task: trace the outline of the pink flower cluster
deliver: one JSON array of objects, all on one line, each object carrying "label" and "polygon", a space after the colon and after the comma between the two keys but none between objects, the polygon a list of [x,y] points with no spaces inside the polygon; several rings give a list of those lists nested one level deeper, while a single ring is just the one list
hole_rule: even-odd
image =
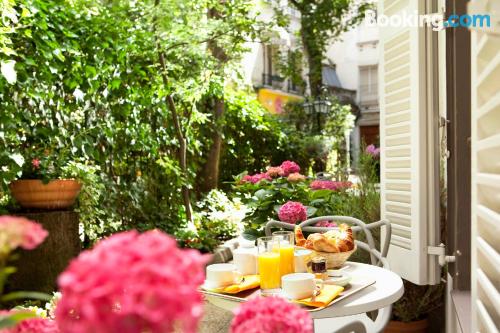
[{"label": "pink flower cluster", "polygon": [[32,160],[32,165],[35,169],[39,169],[40,167],[40,160],[35,158],[35,159]]},{"label": "pink flower cluster", "polygon": [[132,231],[115,234],[97,244],[94,249],[82,252],[59,277],[58,283],[62,296],[57,305],[56,312],[56,320],[61,331],[76,333],[104,333],[114,332],[127,333],[148,332],[152,333],[171,332],[176,328],[183,332],[194,333],[202,313],[203,302],[201,294],[197,290],[204,280],[204,268],[207,258],[195,250],[183,250],[178,248],[174,239],[162,232],[154,230],[140,234],[136,231]]},{"label": "pink flower cluster", "polygon": [[242,178],[242,182],[246,183],[250,182],[248,183],[256,184],[263,180],[270,181],[271,179],[271,178],[268,174],[264,173],[258,173],[260,174],[250,175],[246,175]]},{"label": "pink flower cluster", "polygon": [[316,227],[337,227],[337,225],[336,223],[325,220],[326,221],[320,221],[315,224]]},{"label": "pink flower cluster", "polygon": [[335,191],[350,188],[352,185],[352,183],[348,181],[346,182],[337,181],[323,180],[316,180],[312,182],[311,181],[310,187],[311,189],[316,190],[330,190]]},{"label": "pink flower cluster", "polygon": [[[0,332],[5,333],[60,333],[56,323],[53,320],[41,318],[31,318],[22,321],[12,328],[8,328],[0,330]],[[12,315],[19,311],[0,311],[0,317],[5,316]]]},{"label": "pink flower cluster", "polygon": [[248,301],[244,303],[235,310],[235,316],[232,321],[230,329],[230,333],[296,333],[313,333],[313,328],[312,321],[307,311],[279,297],[268,297],[264,298],[260,297]]},{"label": "pink flower cluster", "polygon": [[274,178],[279,177],[287,177],[293,174],[297,174],[294,177],[293,175],[290,181],[298,181],[302,180],[301,177],[306,177],[299,174],[300,168],[298,164],[292,161],[284,161],[280,166],[274,167],[269,167],[265,173],[260,173],[253,175],[246,175],[241,179],[241,183],[248,183],[257,184],[263,180],[270,181]]},{"label": "pink flower cluster", "polygon": [[301,222],[307,219],[307,210],[305,206],[299,202],[289,201],[281,206],[278,213],[279,219],[284,222],[292,224],[296,224],[297,222]]},{"label": "pink flower cluster", "polygon": [[0,252],[9,252],[19,247],[27,250],[31,250],[35,248],[43,242],[49,233],[39,224],[22,217],[6,216],[0,216]]},{"label": "pink flower cluster", "polygon": [[300,182],[305,180],[306,178],[305,176],[299,173],[291,173],[287,178],[288,181],[291,182]]},{"label": "pink flower cluster", "polygon": [[380,148],[376,148],[375,145],[371,144],[368,147],[367,145],[365,152],[370,155],[374,158],[378,158],[380,154]]},{"label": "pink flower cluster", "polygon": [[273,178],[280,176],[283,172],[282,168],[279,166],[277,167],[268,167],[266,173],[269,176]]},{"label": "pink flower cluster", "polygon": [[281,167],[280,165],[281,171],[280,176],[286,177],[293,173],[299,173],[300,171],[300,166],[296,163],[292,161],[287,161],[289,160],[282,162]]}]

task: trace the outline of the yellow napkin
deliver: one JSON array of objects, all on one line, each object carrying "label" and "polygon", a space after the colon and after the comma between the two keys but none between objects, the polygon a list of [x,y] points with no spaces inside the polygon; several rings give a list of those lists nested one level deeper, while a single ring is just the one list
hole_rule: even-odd
[{"label": "yellow napkin", "polygon": [[224,288],[221,288],[216,291],[229,294],[234,294],[247,290],[256,288],[260,286],[260,275],[245,275],[247,276],[243,276],[242,281],[238,284],[231,285]]},{"label": "yellow napkin", "polygon": [[293,301],[293,302],[313,307],[324,307],[331,303],[345,288],[339,286],[333,285],[324,285],[324,287],[321,291],[319,295],[317,295],[313,301],[312,297],[307,298]]}]

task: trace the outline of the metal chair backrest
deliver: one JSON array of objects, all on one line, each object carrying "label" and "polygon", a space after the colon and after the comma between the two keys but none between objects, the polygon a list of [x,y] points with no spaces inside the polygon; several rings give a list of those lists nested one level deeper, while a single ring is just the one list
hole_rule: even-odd
[{"label": "metal chair backrest", "polygon": [[[318,227],[314,226],[317,222],[326,221],[340,223],[346,223],[351,225],[353,232],[358,232],[362,231],[365,234],[368,244],[357,240],[355,240],[356,246],[370,253],[371,264],[389,269],[389,265],[386,259],[391,236],[391,224],[386,220],[382,220],[367,224],[360,220],[359,219],[347,216],[325,216],[321,217],[317,217],[305,220],[299,224],[304,232],[318,232],[322,233],[334,229],[339,229],[336,227]],[[272,220],[266,224],[265,229],[266,236],[270,236],[272,233],[272,228],[279,228],[287,230],[294,230],[295,225],[289,223]],[[385,227],[380,230],[385,233],[384,242],[381,247],[381,251],[379,252],[376,247],[371,230],[379,227]]]}]

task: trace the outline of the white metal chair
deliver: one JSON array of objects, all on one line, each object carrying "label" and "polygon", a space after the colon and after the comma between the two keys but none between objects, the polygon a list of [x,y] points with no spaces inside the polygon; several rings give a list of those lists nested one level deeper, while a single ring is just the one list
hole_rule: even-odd
[{"label": "white metal chair", "polygon": [[[386,259],[391,235],[391,226],[388,221],[382,220],[367,224],[360,220],[349,216],[323,216],[306,220],[299,224],[303,231],[307,233],[312,232],[324,232],[337,228],[325,227],[318,227],[314,226],[317,222],[324,221],[330,221],[338,223],[346,223],[351,225],[353,232],[364,232],[367,243],[355,240],[358,249],[366,250],[370,255],[370,264],[389,269],[389,265]],[[373,333],[382,332],[389,320],[391,315],[392,306],[388,306],[373,313],[365,314],[321,320],[322,322],[327,320],[330,322],[326,325],[319,323],[315,327],[316,333]],[[295,225],[278,221],[270,220],[265,227],[265,232],[267,236],[271,236],[273,227],[288,230],[293,230]],[[377,251],[371,230],[382,227],[380,233],[384,232],[384,241],[381,245],[381,251]],[[333,328],[332,324],[337,326]]]}]

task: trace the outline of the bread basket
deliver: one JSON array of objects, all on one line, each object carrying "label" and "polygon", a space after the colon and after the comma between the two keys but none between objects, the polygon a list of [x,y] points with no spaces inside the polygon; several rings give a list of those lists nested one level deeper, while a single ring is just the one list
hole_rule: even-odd
[{"label": "bread basket", "polygon": [[357,249],[357,248],[356,244],[353,249],[349,251],[336,253],[325,252],[321,252],[313,250],[311,256],[310,255],[311,260],[315,257],[322,257],[326,259],[327,261],[326,266],[327,264],[327,269],[333,269],[341,267]]}]

